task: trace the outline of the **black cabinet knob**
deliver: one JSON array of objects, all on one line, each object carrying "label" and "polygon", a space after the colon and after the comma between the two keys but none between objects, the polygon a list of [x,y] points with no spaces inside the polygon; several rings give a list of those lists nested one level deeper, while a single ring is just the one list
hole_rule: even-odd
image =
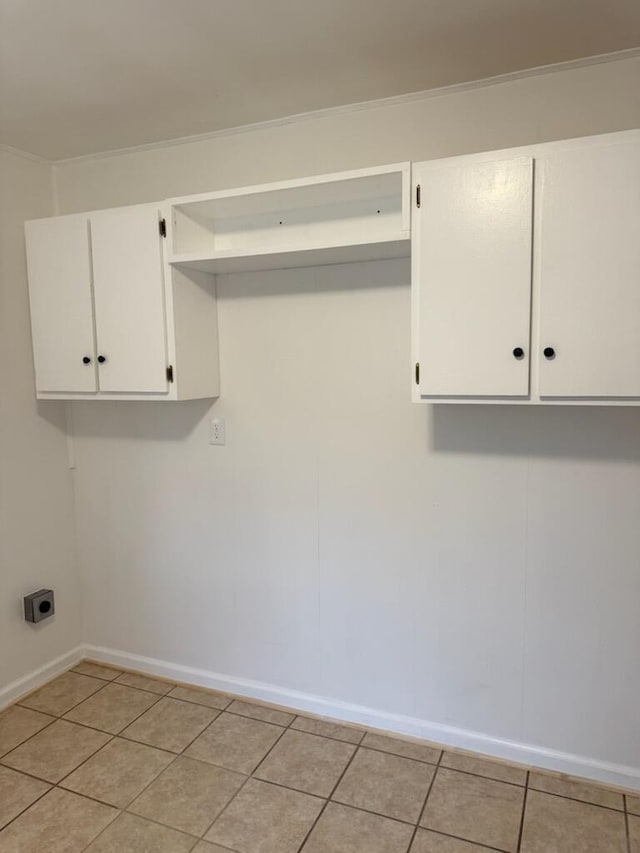
[{"label": "black cabinet knob", "polygon": [[106,361],[106,357],[102,355],[99,355],[97,359],[100,364],[102,364]]},{"label": "black cabinet knob", "polygon": [[524,349],[521,347],[515,347],[513,350],[513,355],[515,359],[520,360],[524,358]]},{"label": "black cabinet knob", "polygon": [[83,364],[87,365],[91,363],[91,358],[88,356],[84,356],[82,359]]},{"label": "black cabinet knob", "polygon": [[545,358],[550,360],[554,358],[555,358],[556,352],[555,354],[555,349],[552,347],[545,347],[543,351]]}]

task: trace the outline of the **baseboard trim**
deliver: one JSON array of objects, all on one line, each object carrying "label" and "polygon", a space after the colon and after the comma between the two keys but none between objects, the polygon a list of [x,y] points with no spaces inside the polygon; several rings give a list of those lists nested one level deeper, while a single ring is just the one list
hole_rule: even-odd
[{"label": "baseboard trim", "polygon": [[333,719],[337,722],[348,722],[387,732],[423,739],[447,746],[471,751],[544,769],[553,770],[636,791],[640,790],[640,768],[604,762],[597,759],[495,737],[482,733],[383,711],[265,683],[231,676],[107,648],[88,645],[84,647],[85,658],[130,670],[187,684],[211,689]]},{"label": "baseboard trim", "polygon": [[40,687],[60,674],[72,667],[87,655],[84,646],[80,645],[28,674],[0,689],[0,710],[15,702],[27,694]]}]

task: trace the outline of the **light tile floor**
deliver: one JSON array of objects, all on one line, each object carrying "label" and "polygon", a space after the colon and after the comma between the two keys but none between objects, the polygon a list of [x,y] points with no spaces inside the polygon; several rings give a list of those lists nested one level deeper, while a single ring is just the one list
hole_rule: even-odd
[{"label": "light tile floor", "polygon": [[0,714],[0,853],[312,853],[640,853],[640,797],[592,784],[492,760],[307,717],[210,692],[175,685],[85,661]]}]

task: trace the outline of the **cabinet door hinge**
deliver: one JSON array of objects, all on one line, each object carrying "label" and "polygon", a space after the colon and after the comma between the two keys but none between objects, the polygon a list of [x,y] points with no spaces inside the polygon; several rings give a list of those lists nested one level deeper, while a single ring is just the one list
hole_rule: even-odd
[{"label": "cabinet door hinge", "polygon": [[418,184],[416,188],[416,204],[419,209],[421,206],[421,186]]},{"label": "cabinet door hinge", "polygon": [[417,385],[419,385],[420,379],[420,364],[416,362],[415,369],[415,381]]},{"label": "cabinet door hinge", "polygon": [[174,379],[173,366],[169,365],[166,370],[166,374],[167,380],[169,383],[173,383]]},{"label": "cabinet door hinge", "polygon": [[159,221],[159,232],[161,237],[166,237],[167,233],[166,226],[166,219],[162,217]]}]

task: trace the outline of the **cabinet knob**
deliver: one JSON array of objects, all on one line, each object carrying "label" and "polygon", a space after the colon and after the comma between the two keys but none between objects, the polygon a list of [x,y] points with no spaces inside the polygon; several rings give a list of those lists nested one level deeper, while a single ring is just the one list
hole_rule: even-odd
[{"label": "cabinet knob", "polygon": [[513,355],[515,359],[520,360],[524,358],[524,349],[521,347],[515,347],[513,350]]},{"label": "cabinet knob", "polygon": [[83,364],[87,365],[91,363],[91,358],[88,356],[84,356],[82,359]]},{"label": "cabinet knob", "polygon": [[543,351],[543,354],[546,359],[550,360],[554,358],[555,358],[556,352],[555,354],[555,349],[552,347],[545,347]]},{"label": "cabinet knob", "polygon": [[105,361],[106,363],[106,357],[103,355],[99,355],[97,359],[100,364],[103,364]]}]

